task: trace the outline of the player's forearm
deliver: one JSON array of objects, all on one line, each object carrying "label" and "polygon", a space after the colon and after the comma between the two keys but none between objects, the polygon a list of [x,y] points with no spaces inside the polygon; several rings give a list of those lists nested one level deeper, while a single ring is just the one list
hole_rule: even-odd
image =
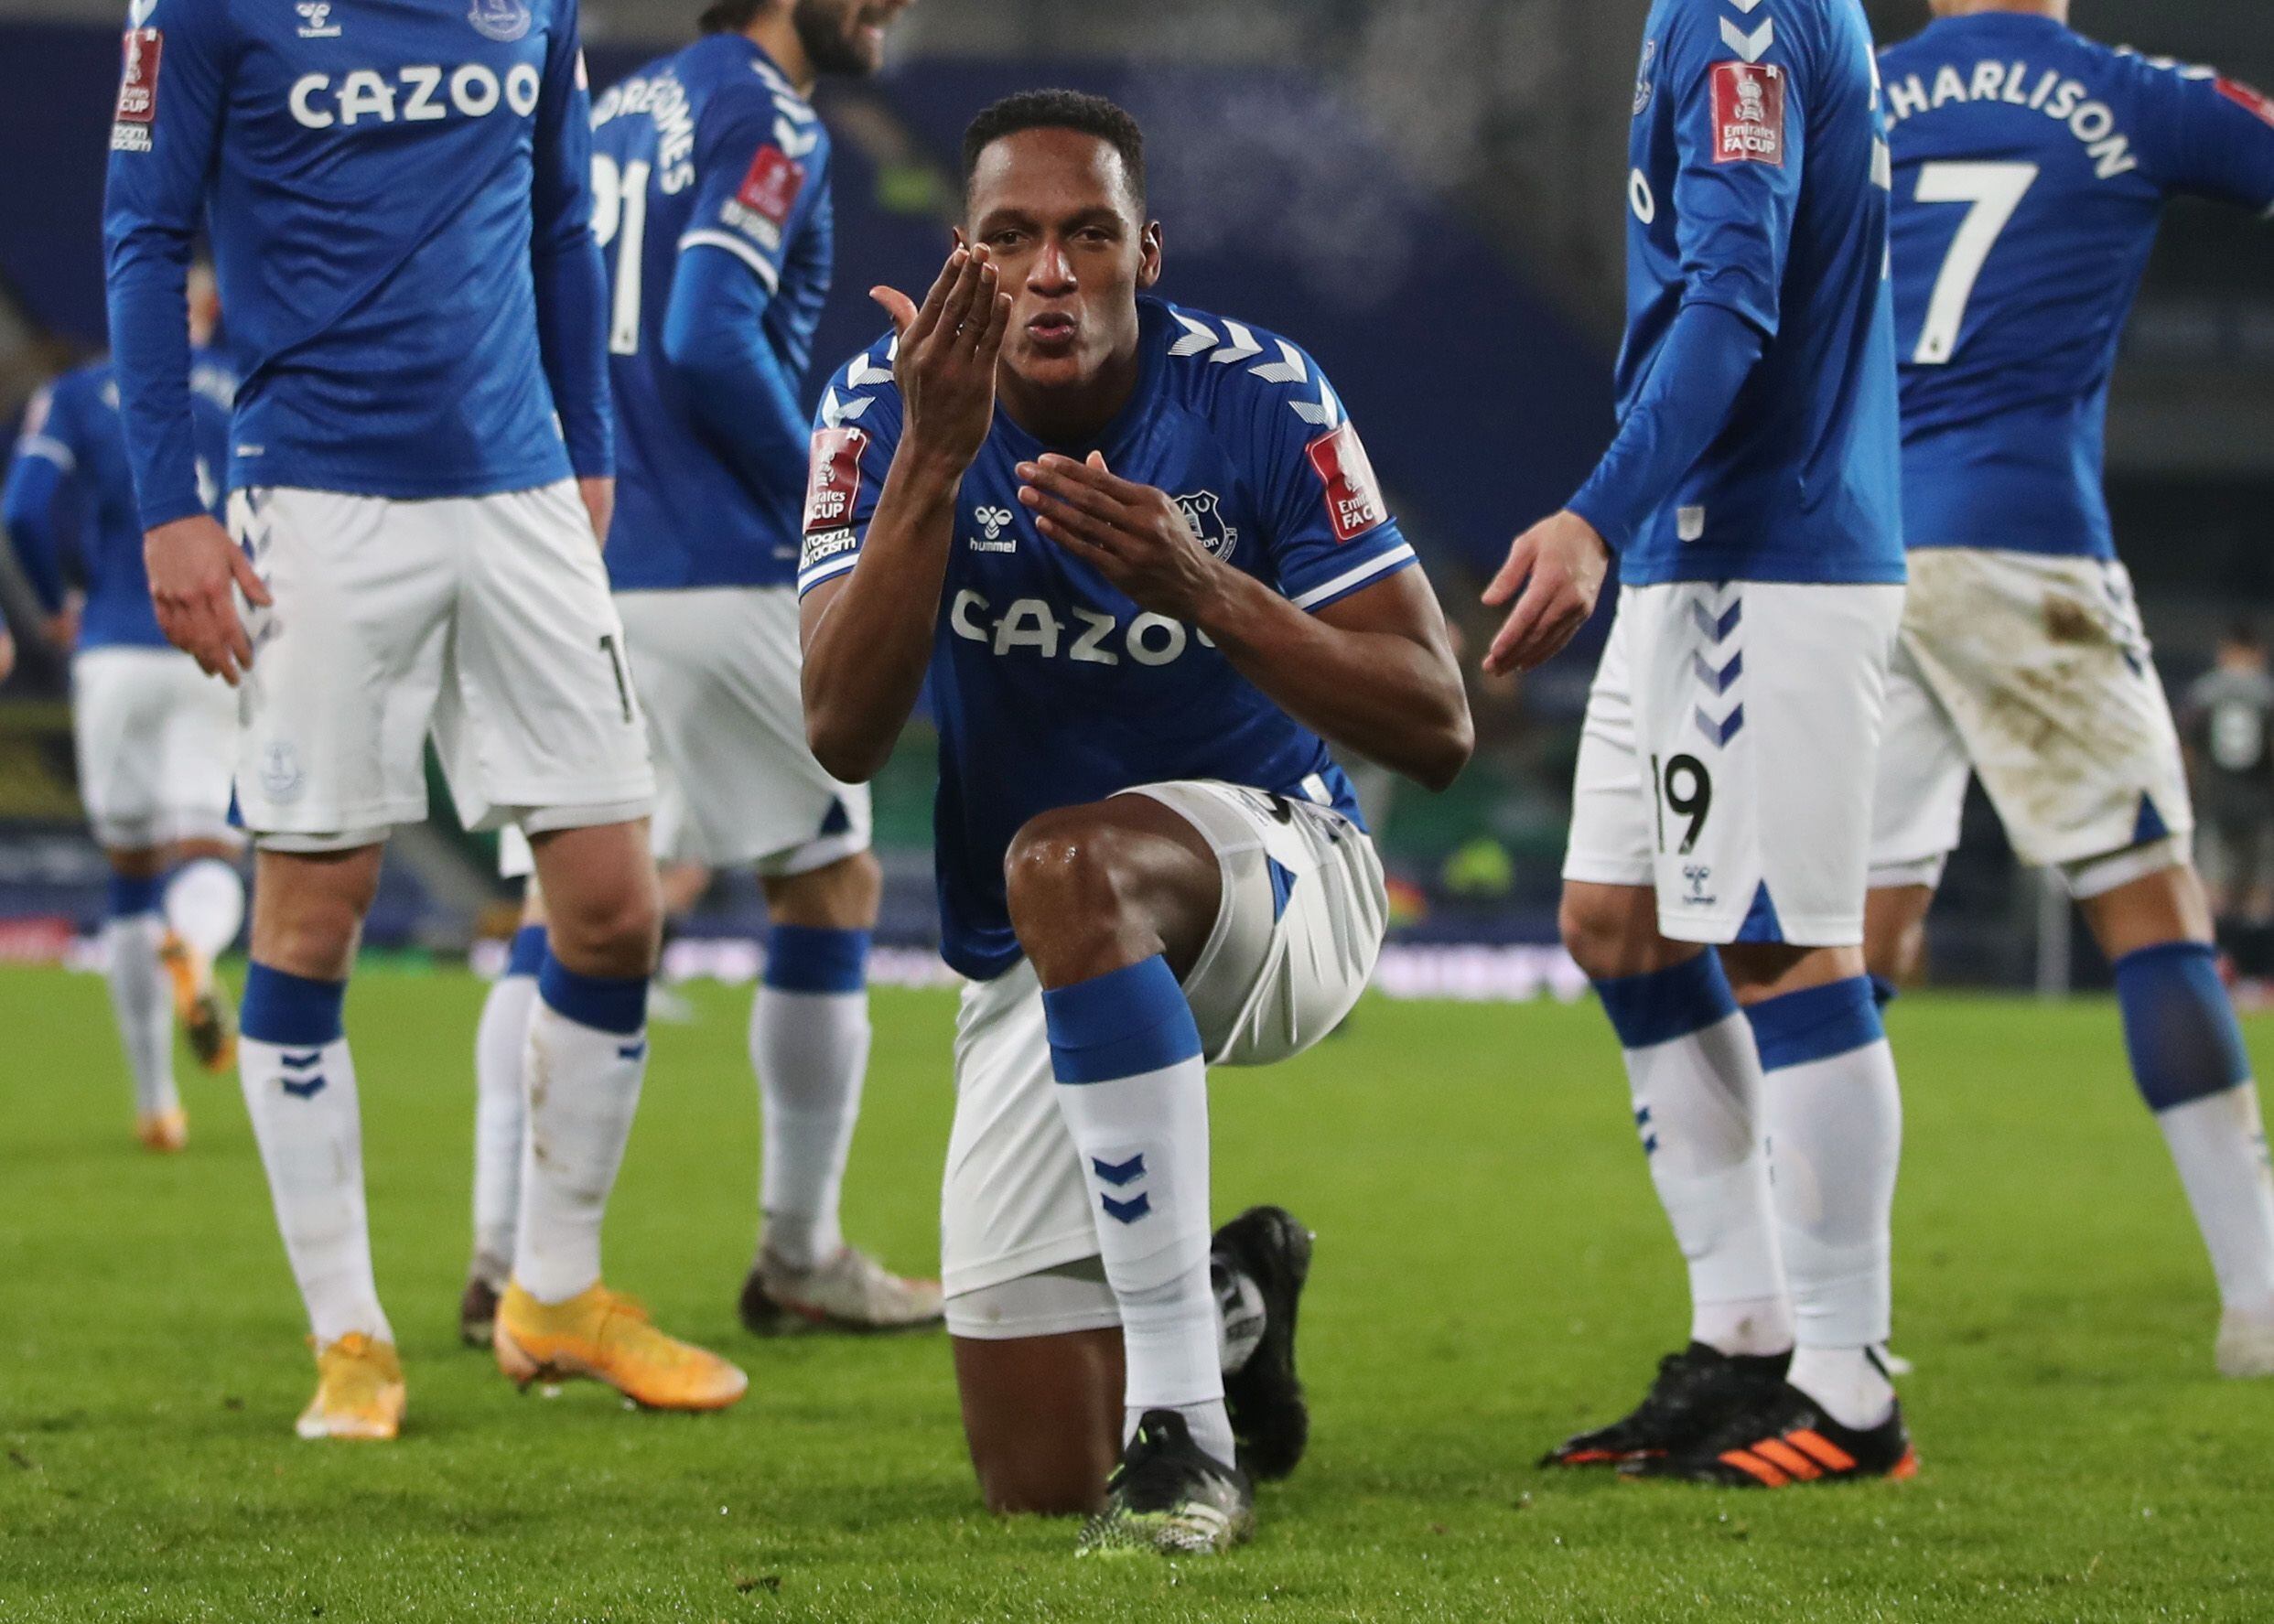
[{"label": "player's forearm", "polygon": [[123,231],[113,229],[107,244],[109,325],[124,423],[142,526],[146,531],[207,511],[198,487],[190,381],[191,357],[188,333],[187,277],[190,249],[188,233],[147,223]]},{"label": "player's forearm", "polygon": [[541,244],[533,256],[541,351],[572,468],[578,478],[605,478],[614,474],[613,425],[607,371],[607,279],[599,250],[587,234],[577,233],[559,245]]},{"label": "player's forearm", "polygon": [[61,470],[42,457],[21,456],[9,474],[4,495],[0,495],[0,519],[26,579],[44,611],[52,616],[63,608],[64,589],[60,564],[60,545],[54,520],[55,502],[62,483]]},{"label": "player's forearm", "polygon": [[803,680],[809,743],[823,768],[846,782],[865,782],[883,767],[917,704],[932,656],[962,469],[931,463],[904,447],[892,465],[856,565],[806,631]]},{"label": "player's forearm", "polygon": [[1242,573],[1226,569],[1224,591],[1198,626],[1247,680],[1319,736],[1439,791],[1448,787],[1464,768],[1473,749],[1473,728],[1460,670],[1448,647],[1401,630],[1361,629],[1330,624]]},{"label": "player's forearm", "polygon": [[1690,304],[1678,313],[1640,397],[1622,423],[1619,433],[1590,479],[1568,504],[1618,552],[1623,551],[1644,524],[1672,501],[1682,479],[1729,424],[1739,393],[1766,348],[1762,335],[1751,323],[1718,305]]}]

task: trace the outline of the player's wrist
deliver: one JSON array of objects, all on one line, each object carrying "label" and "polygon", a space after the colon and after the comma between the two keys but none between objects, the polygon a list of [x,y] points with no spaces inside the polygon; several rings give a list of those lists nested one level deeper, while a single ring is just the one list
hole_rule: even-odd
[{"label": "player's wrist", "polygon": [[1607,556],[1615,556],[1623,551],[1632,537],[1632,531],[1590,489],[1582,489],[1567,506],[1565,511],[1586,526]]}]

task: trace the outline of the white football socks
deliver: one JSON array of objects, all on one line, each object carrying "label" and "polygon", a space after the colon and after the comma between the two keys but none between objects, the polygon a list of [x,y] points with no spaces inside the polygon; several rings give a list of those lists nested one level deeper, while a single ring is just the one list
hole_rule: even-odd
[{"label": "white football socks", "polygon": [[109,918],[104,926],[105,979],[134,1087],[137,1112],[145,1116],[179,1109],[180,1104],[173,1066],[175,1038],[171,987],[158,955],[167,928],[160,916],[153,911]]},{"label": "white football socks", "polygon": [[1126,1361],[1125,1442],[1148,1410],[1177,1410],[1202,1451],[1229,1465],[1235,1448],[1224,1404],[1219,1309],[1211,1280],[1209,1125],[1205,1063],[1189,1006],[1164,959],[1156,958],[1043,995],[1061,1113],[1083,1162],[1103,1264],[1121,1313]]},{"label": "white football socks", "polygon": [[246,894],[243,877],[235,866],[210,855],[191,860],[175,871],[166,884],[163,907],[167,926],[209,963],[234,945],[245,920]]},{"label": "white football socks", "polygon": [[1841,1425],[1865,1429],[1884,1423],[1894,1403],[1893,1388],[1869,1353],[1890,1336],[1891,1313],[1891,1208],[1901,1148],[1902,1108],[1895,1068],[1868,980],[1859,977],[1773,998],[1749,1009],[1766,1073],[1765,1111],[1783,1253],[1795,1315],[1795,1352],[1788,1379]]},{"label": "white football socks", "polygon": [[1597,983],[1598,995],[1621,1038],[1639,1135],[1648,1158],[1652,1179],[1689,1269],[1693,1339],[1731,1355],[1777,1355],[1792,1348],[1794,1330],[1761,1127],[1762,1070],[1750,1025],[1738,1011],[1718,956],[1709,950],[1667,970]]},{"label": "white football socks", "polygon": [[490,985],[475,1035],[477,1099],[473,1195],[473,1272],[494,1288],[502,1289],[514,1259],[526,1112],[523,1072],[532,1015],[537,996],[536,971],[544,952],[544,929],[533,925],[517,935],[507,972]]},{"label": "white football socks", "polygon": [[762,1146],[760,1188],[764,1249],[792,1268],[813,1269],[833,1259],[844,1245],[840,1217],[843,1178],[859,1110],[871,1034],[865,972],[869,938],[867,931],[776,926],[771,935],[766,975],[752,1007],[749,1048],[760,1091]]},{"label": "white football socks", "polygon": [[344,985],[295,976],[255,963],[249,968],[241,1020],[240,1063],[242,1090],[268,1178],[279,1230],[318,1343],[324,1346],[352,1331],[392,1342],[392,1331],[378,1299],[370,1254],[356,1078],[339,1021]]},{"label": "white football socks", "polygon": [[2274,1319],[2274,1173],[2269,1172],[2266,1140],[2256,1084],[2247,1082],[2155,1113],[2212,1259],[2223,1306],[2261,1319]]},{"label": "white football socks", "polygon": [[644,1027],[647,979],[588,977],[569,971],[548,954],[539,976],[539,994],[529,1021],[525,1074],[528,1107],[513,1278],[541,1303],[556,1304],[576,1296],[600,1280],[601,1231],[609,1197],[624,1154],[641,1092],[648,1049]]}]

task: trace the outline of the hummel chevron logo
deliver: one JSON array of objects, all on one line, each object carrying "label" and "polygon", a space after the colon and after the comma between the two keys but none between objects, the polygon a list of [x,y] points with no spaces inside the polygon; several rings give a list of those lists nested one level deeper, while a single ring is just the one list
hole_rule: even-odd
[{"label": "hummel chevron logo", "polygon": [[648,1050],[648,1044],[644,1039],[637,1042],[618,1047],[618,1054],[620,1059],[630,1061],[638,1061],[645,1058]]},{"label": "hummel chevron logo", "polygon": [[1213,329],[1180,311],[1172,311],[1173,317],[1185,330],[1185,335],[1170,346],[1170,354],[1180,357],[1191,357],[1214,349],[1221,340]]},{"label": "hummel chevron logo", "polygon": [[1743,655],[1741,650],[1732,655],[1728,664],[1717,673],[1701,654],[1693,653],[1693,673],[1701,683],[1719,694],[1726,694],[1741,676],[1743,670]]},{"label": "hummel chevron logo", "polygon": [[1724,642],[1741,624],[1742,598],[1732,604],[1717,618],[1700,602],[1693,601],[1691,606],[1693,619],[1699,632],[1713,643]]},{"label": "hummel chevron logo", "polygon": [[872,365],[865,353],[856,357],[847,369],[846,381],[848,388],[857,390],[894,382],[894,375],[890,368]]},{"label": "hummel chevron logo", "polygon": [[1762,4],[1764,0],[1730,0],[1730,4],[1733,5],[1741,13],[1749,16]]},{"label": "hummel chevron logo", "polygon": [[1146,1171],[1143,1154],[1139,1153],[1118,1164],[1110,1164],[1095,1157],[1091,1158],[1093,1169],[1100,1178],[1115,1187],[1123,1187],[1144,1176]]},{"label": "hummel chevron logo", "polygon": [[318,1049],[302,1054],[281,1054],[278,1058],[279,1064],[287,1070],[303,1070],[320,1063],[322,1051]]},{"label": "hummel chevron logo", "polygon": [[1151,1210],[1148,1193],[1141,1192],[1126,1202],[1118,1201],[1110,1196],[1101,1194],[1101,1204],[1106,1214],[1124,1225],[1132,1225],[1149,1214]]},{"label": "hummel chevron logo", "polygon": [[306,1079],[296,1081],[289,1077],[280,1078],[279,1084],[283,1092],[291,1097],[303,1100],[311,1099],[328,1086],[328,1079],[321,1072]]},{"label": "hummel chevron logo", "polygon": [[1251,329],[1237,321],[1226,319],[1224,325],[1232,341],[1218,349],[1210,358],[1212,364],[1233,364],[1263,354],[1263,349]]},{"label": "hummel chevron logo", "polygon": [[1725,747],[1742,728],[1744,721],[1744,706],[1741,704],[1734,707],[1726,719],[1719,723],[1714,722],[1701,706],[1695,711],[1695,718],[1700,730],[1708,739],[1718,747]]},{"label": "hummel chevron logo", "polygon": [[1757,63],[1775,43],[1773,18],[1764,19],[1760,27],[1749,34],[1730,19],[1722,18],[1720,25],[1720,33],[1724,43],[1749,64]]},{"label": "hummel chevron logo", "polygon": [[1268,382],[1282,384],[1299,384],[1308,382],[1309,373],[1300,352],[1285,339],[1279,339],[1278,346],[1282,361],[1260,364],[1250,369],[1251,374]]},{"label": "hummel chevron logo", "polygon": [[857,419],[867,412],[873,403],[872,397],[861,396],[846,399],[841,399],[833,388],[826,391],[821,413],[824,423],[830,427],[836,427]]}]

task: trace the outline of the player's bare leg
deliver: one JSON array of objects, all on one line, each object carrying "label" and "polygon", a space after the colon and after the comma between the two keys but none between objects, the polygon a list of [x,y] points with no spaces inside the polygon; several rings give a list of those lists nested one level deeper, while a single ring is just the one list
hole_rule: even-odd
[{"label": "player's bare leg", "polygon": [[870,1044],[866,965],[882,890],[882,870],[872,854],[863,850],[803,874],[761,877],[771,925],[766,973],[750,1012],[749,1049],[760,1092],[763,1146],[760,1193],[763,1218],[757,1253],[738,1300],[740,1317],[760,1335],[814,1326],[866,1332],[936,1325],[943,1308],[937,1282],[898,1277],[844,1240],[839,1211],[843,1178],[859,1109]]},{"label": "player's bare leg", "polygon": [[1106,1480],[1122,1455],[1125,1377],[1121,1332],[1110,1329],[1004,1340],[952,1339],[964,1425],[971,1458],[986,1507],[997,1513],[1091,1514],[1103,1508]]},{"label": "player's bare leg", "polygon": [[244,1095],[271,1187],[280,1232],[309,1318],[319,1371],[319,1389],[296,1427],[304,1438],[392,1438],[400,1427],[405,1399],[391,1328],[378,1300],[369,1246],[357,1085],[342,1019],[347,980],[381,871],[383,847],[375,844],[337,852],[261,851],[256,863],[252,950],[241,1016],[240,1068]]},{"label": "player's bare leg", "polygon": [[655,1330],[637,1305],[601,1284],[600,1235],[607,1203],[629,1136],[646,1064],[645,1001],[658,951],[661,912],[645,820],[532,834],[539,885],[546,899],[550,937],[530,1024],[525,1069],[528,1113],[512,1281],[499,1304],[493,1340],[501,1368],[521,1382],[580,1375],[600,1380],[652,1408],[713,1409],[733,1404],[748,1387],[743,1372],[721,1359]]},{"label": "player's bare leg", "polygon": [[2179,862],[2079,902],[2088,924],[2115,971],[2130,1064],[2139,1091],[2161,1126],[2213,1262],[2224,1311],[2215,1358],[2221,1372],[2231,1377],[2274,1377],[2274,1186],[2256,1085],[2230,1001],[2217,973],[2212,914],[2192,866]]}]

